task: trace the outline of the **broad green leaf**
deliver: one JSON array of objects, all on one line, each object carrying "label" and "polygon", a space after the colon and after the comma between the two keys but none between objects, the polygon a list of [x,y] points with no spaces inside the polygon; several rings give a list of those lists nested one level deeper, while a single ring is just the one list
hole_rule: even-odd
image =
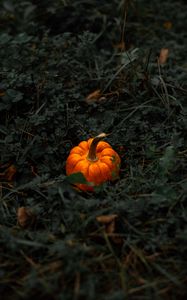
[{"label": "broad green leaf", "polygon": [[76,172],[78,173],[74,173],[68,176],[67,175],[67,180],[72,184],[78,184],[76,183],[83,184],[88,184],[87,180],[86,179],[82,173],[80,172]]}]

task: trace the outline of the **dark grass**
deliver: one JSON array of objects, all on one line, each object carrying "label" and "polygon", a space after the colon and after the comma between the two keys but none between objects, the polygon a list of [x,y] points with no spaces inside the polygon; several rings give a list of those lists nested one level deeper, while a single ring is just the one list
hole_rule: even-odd
[{"label": "dark grass", "polygon": [[[1,179],[0,200],[0,299],[73,299],[107,299],[111,300],[126,299],[184,299],[187,295],[187,215],[186,204],[187,168],[186,117],[187,109],[186,52],[187,36],[186,7],[183,1],[107,1],[5,1],[1,2],[0,19],[1,28],[0,43],[0,166]],[[65,162],[71,148],[81,141],[104,131],[111,134],[107,139],[122,158],[120,178],[114,183],[107,183],[94,193],[82,193],[72,188],[65,174]],[[22,206],[30,208],[36,217],[25,229],[18,225],[17,209]],[[104,225],[97,221],[97,216],[117,214],[114,234],[118,239],[108,236]],[[87,95],[97,89],[101,89],[104,99],[88,104],[85,100]],[[159,66],[157,60],[162,47],[169,48],[169,57],[166,64]],[[6,173],[10,165],[14,165],[17,172],[9,183]],[[117,47],[121,42],[125,42],[125,49]]]}]

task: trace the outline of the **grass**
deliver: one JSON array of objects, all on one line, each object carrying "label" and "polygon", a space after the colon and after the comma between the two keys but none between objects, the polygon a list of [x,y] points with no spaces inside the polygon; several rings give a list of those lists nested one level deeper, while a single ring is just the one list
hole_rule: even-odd
[{"label": "grass", "polygon": [[[1,299],[30,299],[34,297],[53,300],[84,299],[92,300],[147,299],[184,299],[187,294],[187,266],[186,262],[187,240],[186,182],[187,178],[186,109],[187,90],[186,71],[186,6],[184,1],[128,1],[72,1],[27,1],[3,0],[0,15],[1,30],[0,35],[0,285]],[[65,163],[71,148],[80,142],[102,132],[111,133],[106,139],[119,154],[122,160],[120,178],[113,183],[107,182],[93,193],[79,191],[73,188],[65,173]],[[160,50],[165,48],[170,51],[163,64],[159,63]]]}]

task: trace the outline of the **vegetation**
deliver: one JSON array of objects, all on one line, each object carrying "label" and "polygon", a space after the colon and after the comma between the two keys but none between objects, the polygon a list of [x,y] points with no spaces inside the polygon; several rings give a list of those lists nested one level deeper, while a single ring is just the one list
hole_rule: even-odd
[{"label": "vegetation", "polygon": [[[187,8],[184,1],[143,1],[134,1],[48,0],[1,0],[0,21],[0,205],[0,289],[1,299],[33,299],[78,300],[165,299],[184,299],[187,294],[187,205],[186,201],[187,185],[187,103],[186,48]],[[105,139],[122,158],[120,177],[114,182],[106,182],[93,192],[80,191],[72,187],[73,182],[85,183],[80,174],[66,176],[65,163],[71,149],[82,141],[97,135],[102,132],[111,133]]]}]

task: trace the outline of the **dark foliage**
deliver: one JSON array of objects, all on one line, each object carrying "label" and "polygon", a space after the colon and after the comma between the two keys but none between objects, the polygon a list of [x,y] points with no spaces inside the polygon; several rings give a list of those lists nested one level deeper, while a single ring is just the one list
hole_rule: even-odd
[{"label": "dark foliage", "polygon": [[[187,185],[187,121],[186,34],[187,22],[185,1],[98,1],[2,0],[0,14],[0,201],[0,299],[33,299],[77,300],[164,299],[184,299],[187,295],[187,205],[186,201]],[[122,157],[120,179],[113,183],[106,183],[94,193],[84,193],[73,189],[65,173],[65,162],[71,148],[83,140],[101,132],[111,133],[107,140]],[[114,234],[118,240],[107,234],[105,226],[97,221],[97,216],[117,214]],[[27,212],[28,223],[20,223],[17,216],[20,206],[30,209],[32,213]],[[165,64],[158,65],[158,58],[161,48],[169,48],[169,58]],[[88,102],[85,98],[99,88],[102,98]]]}]

